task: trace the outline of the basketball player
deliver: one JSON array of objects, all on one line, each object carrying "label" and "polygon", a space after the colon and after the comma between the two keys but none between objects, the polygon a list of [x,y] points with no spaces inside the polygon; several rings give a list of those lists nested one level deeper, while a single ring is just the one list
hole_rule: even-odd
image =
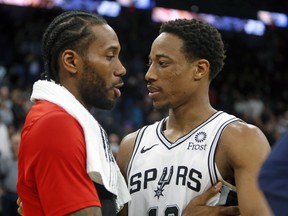
[{"label": "basketball player", "polygon": [[[241,215],[269,216],[270,212],[260,191],[257,186],[257,174],[260,166],[270,150],[269,144],[265,136],[258,128],[222,111],[216,110],[211,106],[208,95],[210,83],[222,69],[225,56],[222,39],[218,31],[209,25],[197,20],[183,20],[179,19],[162,24],[159,35],[154,41],[151,48],[149,58],[149,68],[145,76],[147,82],[148,96],[153,100],[153,106],[157,109],[169,109],[169,115],[160,121],[142,128],[136,132],[128,135],[122,140],[117,158],[117,162],[127,180],[131,200],[128,204],[128,216],[143,215],[155,216],[171,215],[175,216],[186,215],[238,215],[240,213],[228,207],[224,208],[225,205],[239,205]],[[219,181],[224,185],[221,192],[209,200],[200,208],[193,204],[193,199]],[[127,215],[127,209],[123,209],[122,215]]]},{"label": "basketball player", "polygon": [[34,83],[31,99],[35,103],[26,118],[22,133],[19,156],[19,171],[17,188],[23,207],[23,215],[72,215],[115,216],[117,212],[130,197],[125,181],[109,149],[106,133],[89,112],[91,107],[106,109],[111,109],[121,93],[120,89],[123,84],[122,79],[126,71],[119,59],[120,45],[116,34],[103,18],[91,13],[70,11],[59,15],[51,22],[44,34],[42,44],[45,67],[44,80],[40,80]]}]

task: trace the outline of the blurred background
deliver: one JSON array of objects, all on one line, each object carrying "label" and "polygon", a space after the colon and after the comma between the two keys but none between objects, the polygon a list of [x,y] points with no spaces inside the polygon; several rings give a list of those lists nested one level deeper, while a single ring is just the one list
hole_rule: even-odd
[{"label": "blurred background", "polygon": [[[122,90],[122,96],[112,111],[106,111],[95,109],[91,112],[107,131],[113,150],[116,156],[120,140],[128,133],[136,130],[145,125],[160,119],[166,115],[165,111],[154,110],[148,97],[144,77],[147,67],[150,45],[157,35],[161,23],[176,18],[200,19],[214,25],[222,34],[227,52],[227,59],[223,70],[212,83],[210,94],[211,103],[217,109],[231,113],[261,128],[267,137],[271,145],[287,130],[288,126],[288,53],[288,1],[263,0],[259,1],[239,0],[114,0],[107,1],[100,0],[0,0],[0,171],[0,196],[13,194],[14,181],[6,179],[15,179],[15,168],[11,168],[17,159],[17,150],[18,136],[31,105],[30,98],[33,82],[38,79],[43,71],[43,65],[41,53],[41,37],[49,22],[62,11],[75,9],[90,11],[102,15],[117,32],[122,47],[121,59],[128,72],[124,79],[125,85]],[[0,206],[0,214],[9,216],[13,213],[3,213]],[[7,186],[5,182],[10,182],[12,187]]]}]

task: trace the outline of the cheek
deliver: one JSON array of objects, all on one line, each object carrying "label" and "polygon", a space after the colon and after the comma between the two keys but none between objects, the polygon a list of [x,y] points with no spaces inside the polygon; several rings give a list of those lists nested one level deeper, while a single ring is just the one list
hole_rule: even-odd
[{"label": "cheek", "polygon": [[96,77],[103,79],[101,80],[105,80],[106,83],[110,83],[111,81],[112,74],[113,74],[111,69],[108,65],[102,64],[96,64],[94,68],[94,72],[98,74],[95,74],[95,76],[98,76]]},{"label": "cheek", "polygon": [[[178,96],[178,94],[181,98],[181,95],[188,94],[189,94],[190,91],[191,81],[187,79],[183,76],[182,78],[180,75],[178,75],[171,77],[169,80],[169,91],[172,96]],[[164,87],[165,89],[165,86]]]},{"label": "cheek", "polygon": [[101,64],[97,66],[97,70],[99,74],[99,76],[100,76],[104,79],[108,81],[111,80],[111,76],[112,78],[114,73],[113,72],[115,71],[115,67],[112,66],[114,65],[105,64]]}]

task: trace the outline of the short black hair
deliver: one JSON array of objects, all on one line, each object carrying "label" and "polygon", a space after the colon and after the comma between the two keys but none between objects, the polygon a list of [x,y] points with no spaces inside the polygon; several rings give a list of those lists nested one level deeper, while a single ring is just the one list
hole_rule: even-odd
[{"label": "short black hair", "polygon": [[89,27],[96,25],[102,25],[107,24],[106,20],[102,17],[96,14],[91,13],[82,11],[68,11],[62,13],[53,19],[54,20],[50,23],[45,32],[42,39],[42,50],[44,63],[44,67],[45,71],[42,75],[42,78],[49,80],[53,80],[57,83],[59,83],[58,64],[58,58],[61,53],[66,49],[70,49],[74,50],[80,54],[85,56],[85,52],[90,44],[91,40],[95,39],[94,35],[91,32]]},{"label": "short black hair", "polygon": [[195,19],[187,20],[189,19],[177,19],[162,23],[160,29],[160,33],[166,32],[173,34],[177,36],[183,40],[183,45],[182,50],[187,59],[191,61],[202,58],[208,60],[210,64],[210,74],[209,78],[212,79],[221,71],[224,65],[225,54],[224,45],[221,35],[216,28],[202,21]]}]

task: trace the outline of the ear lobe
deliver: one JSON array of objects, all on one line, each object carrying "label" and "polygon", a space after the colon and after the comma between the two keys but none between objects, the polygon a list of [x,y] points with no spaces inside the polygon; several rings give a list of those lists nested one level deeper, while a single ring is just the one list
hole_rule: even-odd
[{"label": "ear lobe", "polygon": [[63,50],[65,51],[61,54],[61,58],[62,64],[64,69],[73,74],[75,74],[77,71],[78,55],[75,51],[68,49],[67,50]]},{"label": "ear lobe", "polygon": [[194,78],[197,80],[199,80],[203,78],[204,77],[209,75],[210,64],[209,63],[206,59],[201,59],[197,61],[196,60],[195,70],[195,74]]}]

